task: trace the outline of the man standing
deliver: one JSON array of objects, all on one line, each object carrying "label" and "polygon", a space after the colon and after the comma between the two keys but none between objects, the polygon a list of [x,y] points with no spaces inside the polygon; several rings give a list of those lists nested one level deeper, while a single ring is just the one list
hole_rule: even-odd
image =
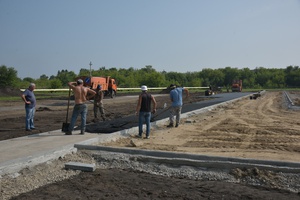
[{"label": "man standing", "polygon": [[176,88],[176,85],[172,84],[168,87],[171,89],[170,94],[170,98],[172,103],[170,111],[170,118],[169,116],[170,124],[166,127],[173,127],[174,125],[174,116],[176,116],[176,123],[175,127],[178,127],[179,125],[181,112],[183,103],[182,100],[182,94],[184,90],[186,93],[186,97],[190,96],[189,95],[189,93],[188,89],[181,87]]},{"label": "man standing", "polygon": [[34,92],[34,90],[36,86],[34,83],[31,83],[28,88],[28,89],[25,90],[21,96],[21,97],[25,103],[26,119],[26,131],[30,131],[34,129],[35,129],[34,122],[35,108],[36,104],[36,100],[33,90]]},{"label": "man standing", "polygon": [[69,86],[73,91],[75,99],[75,106],[74,106],[70,124],[68,130],[68,132],[66,132],[66,135],[72,135],[72,132],[74,128],[77,118],[80,113],[81,116],[81,130],[80,134],[84,134],[86,125],[86,119],[88,108],[86,104],[85,103],[86,100],[88,100],[93,97],[96,93],[94,90],[88,88],[83,86],[83,80],[79,79],[78,78],[77,82],[69,82],[68,84]]},{"label": "man standing", "polygon": [[94,122],[97,122],[99,120],[98,117],[98,109],[100,113],[101,114],[101,118],[102,118],[104,122],[105,120],[105,115],[104,111],[103,102],[104,95],[101,89],[102,89],[101,85],[99,84],[96,89],[96,94],[94,98]]},{"label": "man standing", "polygon": [[143,85],[141,88],[142,92],[139,96],[138,103],[136,109],[136,115],[140,116],[139,117],[139,132],[138,137],[142,138],[143,128],[143,124],[145,120],[146,126],[146,139],[149,139],[150,137],[150,127],[151,109],[151,101],[153,104],[153,108],[152,113],[154,114],[156,111],[156,106],[157,104],[155,99],[151,94],[147,93],[147,86]]}]

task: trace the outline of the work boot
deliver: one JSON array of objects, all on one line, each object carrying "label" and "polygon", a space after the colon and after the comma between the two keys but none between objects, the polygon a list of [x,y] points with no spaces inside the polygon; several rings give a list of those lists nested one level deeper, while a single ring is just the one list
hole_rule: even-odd
[{"label": "work boot", "polygon": [[176,123],[175,127],[178,127],[179,125],[180,124]]},{"label": "work boot", "polygon": [[84,130],[81,130],[80,134],[83,135],[85,134]]},{"label": "work boot", "polygon": [[171,123],[166,127],[173,127],[174,126],[173,123]]},{"label": "work boot", "polygon": [[70,131],[68,131],[64,134],[67,135],[72,135],[72,132]]}]

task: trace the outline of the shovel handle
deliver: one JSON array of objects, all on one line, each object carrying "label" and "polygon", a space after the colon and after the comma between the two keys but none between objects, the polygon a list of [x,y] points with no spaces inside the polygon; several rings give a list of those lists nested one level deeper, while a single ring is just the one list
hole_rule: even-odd
[{"label": "shovel handle", "polygon": [[66,124],[68,122],[68,118],[69,110],[70,100],[71,88],[69,88],[68,102],[67,107],[66,121]]}]

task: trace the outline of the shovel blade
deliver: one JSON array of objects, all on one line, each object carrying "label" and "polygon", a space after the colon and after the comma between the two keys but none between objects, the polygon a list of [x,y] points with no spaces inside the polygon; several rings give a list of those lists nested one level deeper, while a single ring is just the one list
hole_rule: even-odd
[{"label": "shovel blade", "polygon": [[63,123],[62,128],[62,132],[67,132],[69,127],[70,123]]}]

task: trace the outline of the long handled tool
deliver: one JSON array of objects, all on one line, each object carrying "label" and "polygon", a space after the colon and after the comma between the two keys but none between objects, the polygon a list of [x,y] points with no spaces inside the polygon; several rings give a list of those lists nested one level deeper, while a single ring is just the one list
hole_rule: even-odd
[{"label": "long handled tool", "polygon": [[165,103],[163,108],[163,112],[162,110],[159,114],[155,114],[157,115],[151,117],[150,122],[154,122],[155,120],[155,118],[169,110],[171,107],[171,106],[167,108],[167,104]]},{"label": "long handled tool", "polygon": [[71,88],[69,88],[69,90],[68,103],[67,107],[66,122],[63,123],[62,128],[62,132],[67,132],[69,127],[70,123],[68,123],[68,118],[69,110],[70,100]]}]

